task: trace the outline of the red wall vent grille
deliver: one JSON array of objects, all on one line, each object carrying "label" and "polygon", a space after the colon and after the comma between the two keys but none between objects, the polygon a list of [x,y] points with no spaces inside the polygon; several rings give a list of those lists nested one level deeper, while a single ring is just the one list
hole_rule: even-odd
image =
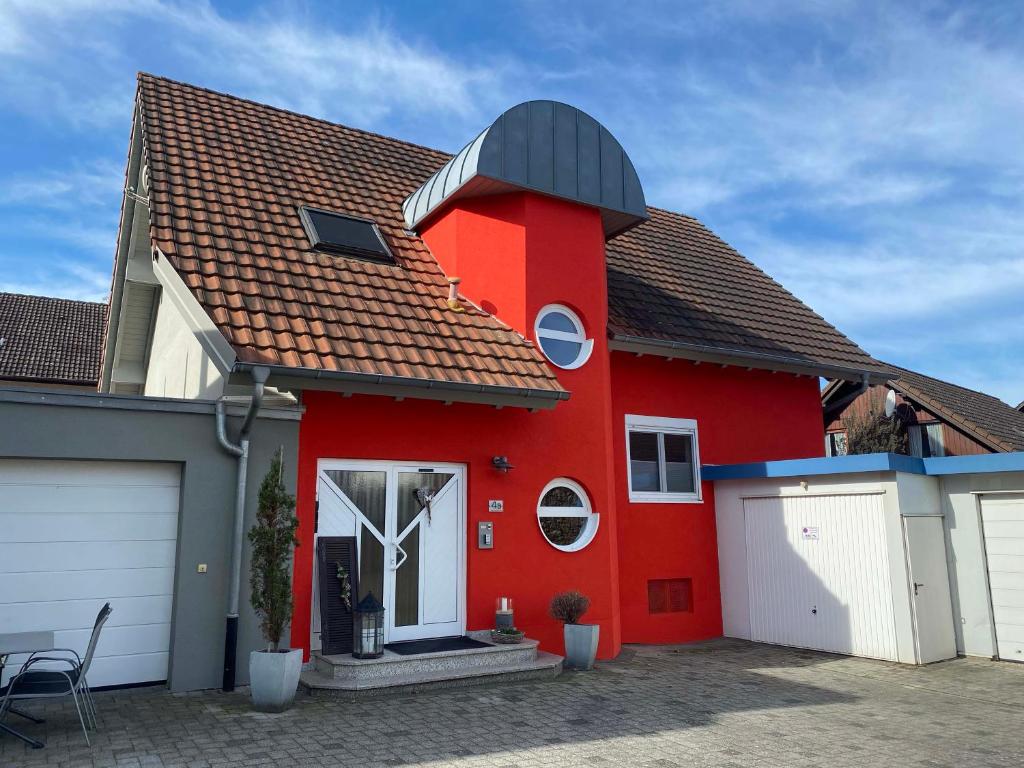
[{"label": "red wall vent grille", "polygon": [[648,595],[649,613],[693,612],[692,589],[692,580],[688,578],[680,578],[676,579],[648,580]]}]

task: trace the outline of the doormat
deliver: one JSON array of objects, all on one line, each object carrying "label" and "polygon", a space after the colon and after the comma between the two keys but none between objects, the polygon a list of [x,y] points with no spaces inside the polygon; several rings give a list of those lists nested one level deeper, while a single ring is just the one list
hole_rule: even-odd
[{"label": "doormat", "polygon": [[416,640],[386,644],[384,647],[388,650],[400,655],[413,655],[429,653],[444,652],[490,647],[489,643],[482,642],[468,637],[456,637]]}]

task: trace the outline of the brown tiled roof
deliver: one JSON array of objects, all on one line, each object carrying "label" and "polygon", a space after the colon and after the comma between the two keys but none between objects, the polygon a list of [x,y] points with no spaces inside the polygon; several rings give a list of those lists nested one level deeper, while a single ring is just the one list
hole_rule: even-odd
[{"label": "brown tiled roof", "polygon": [[95,386],[98,380],[108,305],[101,303],[7,293],[0,293],[0,380],[31,381],[35,382]]},{"label": "brown tiled roof", "polygon": [[911,400],[919,403],[940,418],[976,437],[996,450],[1007,452],[1014,451],[1024,451],[1024,414],[996,397],[924,375],[910,370],[887,364],[891,377],[888,383]]},{"label": "brown tiled roof", "polygon": [[[140,75],[140,97],[149,170],[153,245],[166,256],[244,362],[537,390],[557,395],[563,390],[536,348],[496,318],[470,306],[464,315],[446,310],[447,279],[421,240],[404,229],[401,201],[451,157],[437,151],[152,76]],[[694,343],[725,349],[859,369],[873,364],[869,356],[692,218],[652,209],[652,219],[608,243],[611,332]],[[398,262],[387,266],[312,251],[296,210],[302,204],[376,220]]]},{"label": "brown tiled roof", "polygon": [[[443,153],[151,76],[140,75],[140,94],[149,167],[152,239],[228,339],[241,362],[545,391],[555,395],[564,391],[537,349],[498,319],[469,305],[463,314],[446,309],[447,279],[421,239],[405,233],[401,201],[448,158]],[[397,260],[395,267],[312,251],[297,207],[307,205],[375,220]]]},{"label": "brown tiled roof", "polygon": [[649,339],[807,363],[856,370],[877,370],[880,365],[840,332],[693,217],[649,207],[651,219],[607,243],[610,328],[613,335]]}]

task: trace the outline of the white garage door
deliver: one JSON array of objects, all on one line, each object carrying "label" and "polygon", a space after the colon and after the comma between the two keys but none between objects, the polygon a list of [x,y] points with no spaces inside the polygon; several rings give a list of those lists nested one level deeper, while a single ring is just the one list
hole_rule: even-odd
[{"label": "white garage door", "polygon": [[883,497],[879,494],[753,498],[744,499],[751,640],[891,660],[898,659],[883,514]]},{"label": "white garage door", "polygon": [[[11,460],[0,459],[0,631],[55,630],[55,645],[84,653],[98,609],[108,600],[114,610],[103,630],[89,676],[92,687],[166,680],[167,674],[177,525],[180,470],[178,465],[128,462]],[[19,665],[19,657],[11,657],[6,676]]]},{"label": "white garage door", "polygon": [[983,498],[982,514],[991,598],[998,656],[1003,659],[1024,662],[1024,496]]}]

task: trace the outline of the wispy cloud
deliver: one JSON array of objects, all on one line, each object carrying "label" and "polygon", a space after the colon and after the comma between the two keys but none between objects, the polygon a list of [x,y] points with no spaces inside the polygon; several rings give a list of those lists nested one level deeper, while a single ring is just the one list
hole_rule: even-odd
[{"label": "wispy cloud", "polygon": [[34,209],[54,209],[65,210],[93,206],[101,206],[108,210],[119,203],[124,171],[118,164],[104,160],[96,160],[83,164],[75,164],[70,168],[64,169],[50,168],[17,174],[0,179],[0,206],[23,206]]},{"label": "wispy cloud", "polygon": [[343,30],[330,28],[300,5],[285,3],[248,9],[229,15],[204,0],[53,0],[10,0],[0,4],[0,108],[6,109],[12,134],[16,133],[15,118],[30,130],[47,132],[51,149],[25,158],[0,152],[0,160],[20,169],[6,172],[0,163],[0,290],[98,299],[109,291],[109,260],[114,249],[135,71],[146,69],[298,111],[426,142],[455,143],[501,102],[509,64],[458,61],[430,44],[428,39],[396,31],[382,16],[372,14]]},{"label": "wispy cloud", "polygon": [[[1002,32],[1024,22],[1019,13],[985,7],[865,3],[725,3],[684,12],[632,14],[614,29],[618,45],[606,46],[611,30],[583,52],[592,66],[561,88],[578,88],[613,111],[605,116],[638,165],[650,202],[699,215],[722,235],[872,353],[935,373],[959,376],[970,359],[976,386],[991,368],[990,388],[1008,400],[1024,397],[1024,303],[1024,131],[1024,49],[1019,38]],[[548,14],[543,32],[555,39],[575,28],[572,10],[563,30]],[[616,83],[614,100],[607,86],[592,94],[593,80]],[[592,18],[622,18],[587,10]]]},{"label": "wispy cloud", "polygon": [[320,27],[306,16],[261,12],[243,20],[228,20],[207,4],[175,6],[167,4],[161,8],[161,17],[185,33],[174,42],[179,50],[241,86],[256,98],[319,116],[341,116],[360,125],[374,125],[397,109],[406,114],[445,114],[460,118],[478,115],[481,95],[500,87],[496,73],[481,63],[458,63],[424,41],[415,44],[375,18],[351,34]]},{"label": "wispy cloud", "polygon": [[[125,121],[134,83],[127,76],[133,67],[145,68],[146,52],[131,53],[158,28],[162,55],[176,60],[175,68],[202,73],[202,84],[317,116],[372,128],[390,116],[411,126],[427,114],[449,126],[477,120],[492,106],[500,103],[508,62],[495,65],[454,59],[430,44],[426,38],[399,33],[379,16],[370,15],[365,22],[343,32],[326,25],[294,4],[273,4],[229,17],[205,0],[141,0],[137,3],[70,0],[46,3],[15,0],[0,9],[0,60],[31,62],[37,74],[27,67],[9,68],[7,76],[0,74],[1,99],[14,109],[42,119],[60,119],[79,129]],[[84,57],[90,62],[82,81],[69,75]]]},{"label": "wispy cloud", "polygon": [[102,267],[87,265],[78,260],[73,260],[52,252],[33,254],[33,259],[28,259],[21,253],[12,255],[0,253],[0,264],[14,262],[21,266],[16,272],[5,270],[0,271],[0,291],[25,294],[61,297],[91,301],[105,301],[109,295],[111,271]]},{"label": "wispy cloud", "polygon": [[[706,5],[657,0],[624,10],[621,3],[529,2],[429,11],[379,11],[351,1],[318,8],[314,0],[272,2],[227,10],[203,0],[9,0],[0,3],[0,108],[7,111],[6,145],[34,131],[48,136],[51,150],[0,174],[0,268],[10,282],[9,259],[30,251],[58,277],[50,284],[73,291],[107,291],[108,270],[96,268],[102,279],[74,275],[49,255],[77,246],[88,271],[111,254],[136,70],[144,69],[343,123],[454,151],[502,109],[527,98],[559,98],[587,109],[612,129],[637,165],[650,203],[697,215],[872,353],[985,388],[1010,400],[1024,396],[1024,333],[1024,172],[1024,44],[1017,33],[1024,23],[1019,3],[948,4],[940,0],[896,4],[858,0],[728,0]],[[35,266],[16,278],[24,285],[37,285]]]}]

